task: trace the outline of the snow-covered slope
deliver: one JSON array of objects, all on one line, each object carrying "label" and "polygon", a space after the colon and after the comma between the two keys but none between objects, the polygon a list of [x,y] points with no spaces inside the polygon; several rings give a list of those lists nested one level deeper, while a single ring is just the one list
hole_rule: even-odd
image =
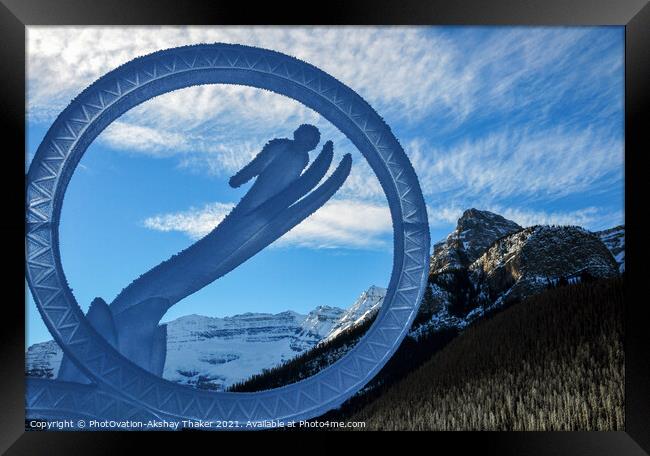
[{"label": "snow-covered slope", "polygon": [[619,270],[621,273],[625,271],[625,225],[621,225],[616,227],[608,229],[602,231],[594,232],[609,249],[619,265]]},{"label": "snow-covered slope", "polygon": [[[163,375],[168,380],[205,389],[223,390],[233,384],[275,366],[308,350],[323,340],[361,322],[379,308],[385,293],[384,289],[372,286],[347,310],[328,306],[320,306],[305,315],[290,311],[275,314],[263,313],[248,313],[222,318],[192,315],[182,317],[167,323],[167,355]],[[61,360],[61,351],[54,341],[31,345],[26,354],[27,375],[40,377],[56,377]]]},{"label": "snow-covered slope", "polygon": [[382,304],[386,294],[386,289],[375,286],[371,286],[368,290],[364,292],[350,308],[342,315],[338,321],[332,328],[328,336],[323,338],[322,342],[328,341],[334,338],[342,332],[358,325],[378,311]]},{"label": "snow-covered slope", "polygon": [[[179,383],[213,389],[222,389],[240,380],[286,360],[314,346],[329,330],[343,310],[328,308],[326,313],[321,313],[322,308],[317,308],[307,316],[288,311],[277,314],[249,313],[223,318],[214,318],[196,315],[185,316],[168,323],[168,347],[163,377]],[[320,325],[314,325],[314,321],[319,321]]]}]

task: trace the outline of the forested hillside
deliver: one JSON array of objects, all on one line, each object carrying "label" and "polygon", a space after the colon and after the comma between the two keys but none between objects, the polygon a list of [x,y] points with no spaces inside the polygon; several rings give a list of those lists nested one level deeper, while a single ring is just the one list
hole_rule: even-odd
[{"label": "forested hillside", "polygon": [[468,328],[420,367],[360,409],[345,405],[337,415],[367,422],[367,429],[408,430],[622,430],[624,426],[623,281],[621,277],[558,287],[532,297]]}]

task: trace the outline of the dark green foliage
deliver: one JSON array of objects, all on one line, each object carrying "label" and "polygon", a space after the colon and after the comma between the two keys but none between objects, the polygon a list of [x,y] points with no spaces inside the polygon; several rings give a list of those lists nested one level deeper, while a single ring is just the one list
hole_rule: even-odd
[{"label": "dark green foliage", "polygon": [[358,393],[347,401],[339,409],[329,412],[317,419],[321,420],[342,420],[349,417],[361,408],[379,398],[395,384],[423,364],[458,335],[458,331],[455,327],[426,334],[417,340],[410,337],[405,338],[394,355],[371,381]]},{"label": "dark green foliage", "polygon": [[368,429],[439,430],[623,430],[624,421],[623,279],[616,278],[560,287],[529,298],[469,328],[419,368],[352,415],[349,419],[366,421]]},{"label": "dark green foliage", "polygon": [[[259,391],[278,387],[295,382],[310,376],[330,365],[346,353],[363,336],[374,320],[374,316],[358,326],[342,333],[334,339],[330,341],[317,346],[311,350],[274,368],[265,370],[261,373],[230,387],[228,391],[245,392]],[[345,413],[349,410],[357,410],[360,405],[368,402],[378,396],[390,386],[427,360],[438,350],[454,338],[458,333],[456,329],[450,329],[426,335],[418,340],[406,337],[395,354],[369,384],[364,389],[363,394],[359,394],[345,404],[336,414]]]},{"label": "dark green foliage", "polygon": [[597,279],[591,274],[586,270],[581,272],[580,271],[579,278],[580,282],[583,283],[587,283],[595,281]]},{"label": "dark green foliage", "polygon": [[[367,386],[338,409],[318,418],[322,420],[364,420],[369,429],[504,430],[623,430],[623,358],[622,339],[623,279],[596,280],[582,276],[580,284],[570,286],[566,280],[544,293],[487,314],[457,337],[457,329],[431,333],[418,340],[407,337],[393,357]],[[371,325],[373,318],[360,326],[352,329],[296,358],[232,387],[230,391],[258,391],[288,384],[310,376],[337,360],[355,344]]]}]

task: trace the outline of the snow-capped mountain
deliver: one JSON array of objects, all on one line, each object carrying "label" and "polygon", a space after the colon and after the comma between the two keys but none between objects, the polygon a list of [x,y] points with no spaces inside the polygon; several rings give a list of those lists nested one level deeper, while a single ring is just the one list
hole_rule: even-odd
[{"label": "snow-capped mountain", "polygon": [[541,291],[562,277],[568,280],[588,275],[592,277],[612,277],[618,274],[618,265],[609,250],[597,235],[578,227],[562,227],[534,226],[510,235],[496,242],[476,261],[470,267],[472,282],[476,284],[479,290],[479,299],[490,304],[501,300],[517,300]]},{"label": "snow-capped mountain", "polygon": [[[442,341],[464,330],[468,325],[500,307],[562,283],[618,275],[616,261],[599,235],[577,227],[536,226],[524,228],[496,214],[470,208],[459,220],[456,229],[434,247],[428,284],[419,312],[406,340],[391,361],[393,367],[377,377],[365,389],[371,390],[399,373],[400,365],[407,369],[417,367],[416,357],[424,362]],[[325,339],[313,349],[301,355],[299,363],[289,363],[237,386],[236,391],[252,391],[284,385],[310,376],[339,359],[359,341],[368,325],[352,325],[352,331],[345,331],[343,323],[355,320],[344,315],[340,321],[341,331],[335,326],[330,337]],[[373,303],[383,302],[385,291],[370,289],[349,310],[368,308],[364,311],[357,310],[356,315],[367,314],[366,321],[375,314]]]},{"label": "snow-capped mountain", "polygon": [[350,308],[344,313],[333,327],[327,337],[323,338],[321,342],[323,343],[336,337],[344,331],[358,325],[370,317],[376,314],[384,300],[387,289],[375,286],[371,286],[368,290],[364,292]]},{"label": "snow-capped mountain", "polygon": [[345,317],[349,312],[337,307],[323,306],[319,306],[308,314],[303,321],[301,325],[301,331],[298,337],[302,340],[308,340],[310,344],[313,340],[318,339],[319,343],[324,337],[329,337],[333,330],[338,326],[341,319]]},{"label": "snow-capped mountain", "polygon": [[431,261],[432,266],[429,281],[429,288],[421,308],[421,313],[425,314],[425,323],[415,328],[411,335],[416,335],[443,327],[455,327],[461,329],[490,310],[540,292],[561,280],[576,281],[586,278],[612,277],[624,269],[624,232],[622,227],[595,233],[573,226],[536,226],[524,228],[495,214],[470,208],[459,220],[457,228],[443,242],[436,244]]},{"label": "snow-capped mountain", "polygon": [[[573,281],[591,277],[610,277],[624,270],[624,226],[593,233],[579,227],[536,226],[524,228],[511,221],[491,212],[469,209],[463,213],[454,231],[434,246],[427,291],[415,324],[408,335],[414,339],[443,328],[462,329],[491,310],[539,292],[561,280]],[[163,376],[172,381],[204,388],[221,390],[314,348],[323,352],[305,368],[308,376],[336,360],[351,348],[362,334],[347,339],[337,337],[373,317],[383,302],[387,290],[373,286],[360,295],[350,309],[322,306],[305,315],[289,311],[277,314],[249,313],[223,318],[190,315],[167,323],[167,356]],[[61,351],[53,341],[32,345],[26,354],[28,375],[43,377],[56,377],[61,358]],[[323,348],[336,339],[335,348]],[[345,339],[343,346],[337,342]]]},{"label": "snow-capped mountain", "polygon": [[611,252],[619,265],[619,270],[621,273],[625,271],[625,225],[621,225],[616,227],[596,232],[594,232],[608,248]]},{"label": "snow-capped mountain", "polygon": [[[317,345],[320,341],[362,322],[377,310],[383,301],[384,289],[372,286],[347,310],[336,307],[320,306],[305,315],[290,311],[275,314],[265,313],[248,313],[222,318],[192,315],[182,317],[167,323],[167,355],[163,373],[164,378],[179,383],[206,389],[222,390],[235,383],[273,367],[302,353]],[[41,377],[56,377],[61,362],[62,352],[54,340],[30,346],[26,354],[27,375]]]},{"label": "snow-capped mountain", "polygon": [[435,244],[431,261],[430,272],[436,274],[451,270],[465,268],[479,257],[493,242],[502,237],[522,229],[518,224],[492,212],[479,210],[472,208],[465,211],[459,219],[456,228],[448,235],[446,239]]},{"label": "snow-capped mountain", "polygon": [[303,315],[289,311],[276,314],[256,313],[247,313],[224,318],[217,318],[195,315],[182,317],[167,324],[167,356],[162,377],[178,383],[219,390],[227,387],[236,382],[293,357],[298,354],[312,347],[326,335],[342,313],[342,309],[327,307],[319,307],[307,315]]}]

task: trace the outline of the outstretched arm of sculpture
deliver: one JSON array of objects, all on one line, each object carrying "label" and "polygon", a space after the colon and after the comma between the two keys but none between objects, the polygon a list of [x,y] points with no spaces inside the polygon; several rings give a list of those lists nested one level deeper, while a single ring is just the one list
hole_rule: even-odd
[{"label": "outstretched arm of sculpture", "polygon": [[238,172],[229,179],[229,184],[232,188],[236,188],[244,184],[254,177],[258,175],[263,171],[273,158],[273,150],[275,143],[272,141],[267,144],[263,148],[254,159],[245,166]]}]

